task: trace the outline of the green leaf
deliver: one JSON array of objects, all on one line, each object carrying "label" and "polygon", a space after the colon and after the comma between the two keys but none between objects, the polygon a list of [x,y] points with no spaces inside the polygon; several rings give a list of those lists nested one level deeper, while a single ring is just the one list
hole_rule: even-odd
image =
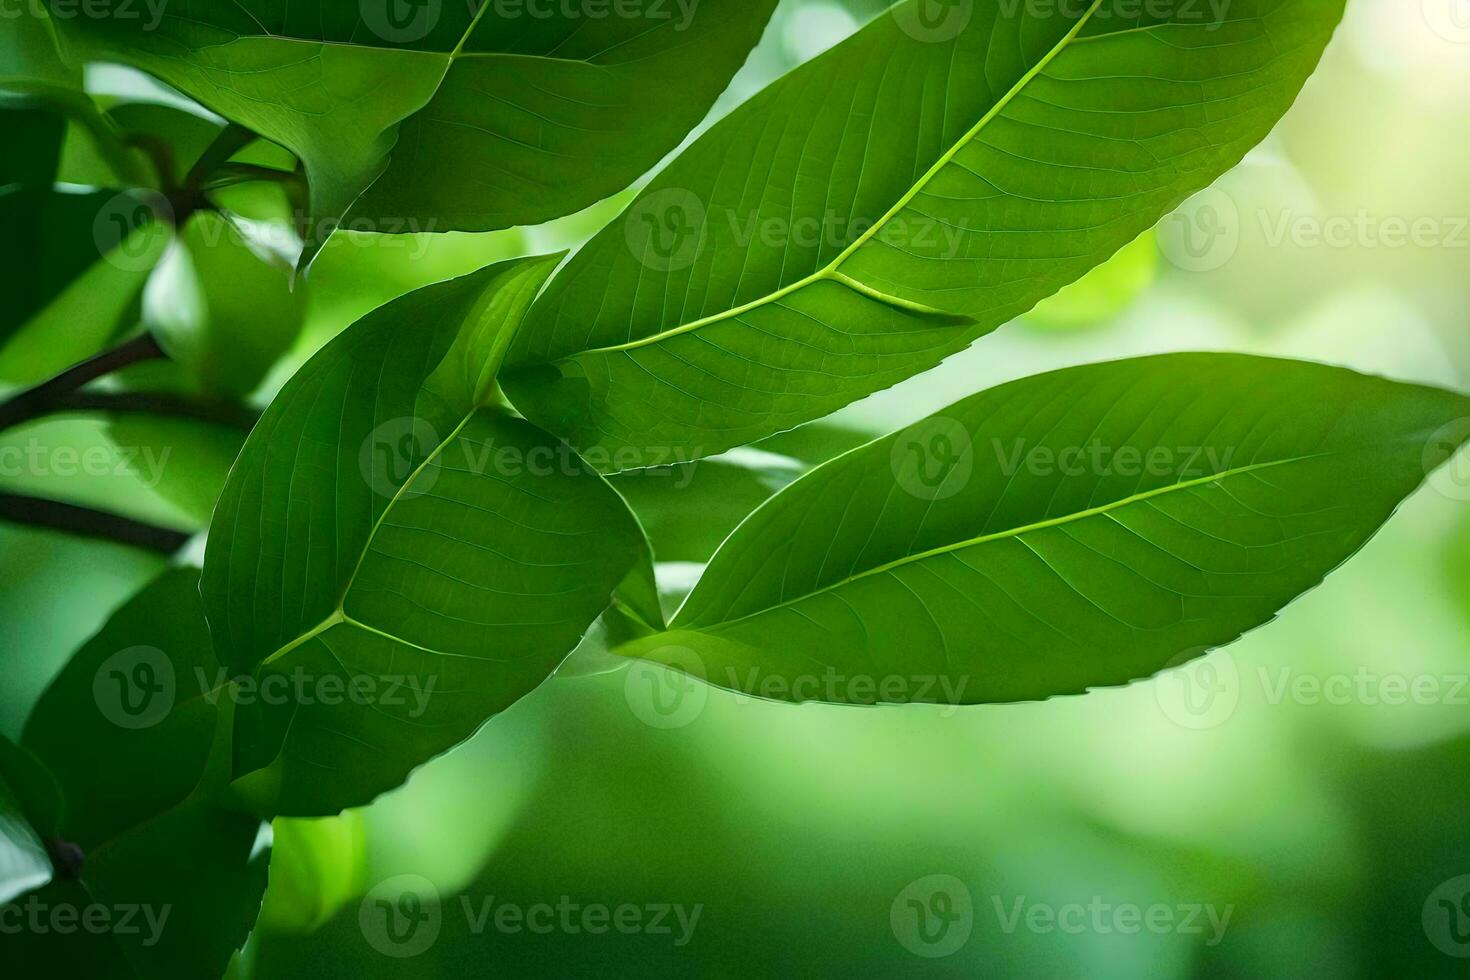
[{"label": "green leaf", "polygon": [[1071,331],[1099,327],[1120,314],[1154,282],[1160,262],[1160,255],[1155,235],[1148,231],[1108,260],[1039,304],[1024,317],[1025,324],[1044,331]]},{"label": "green leaf", "polygon": [[528,6],[431,2],[409,8],[409,19],[389,0],[358,3],[178,2],[159,9],[157,17],[120,15],[132,0],[103,0],[109,15],[70,19],[59,26],[86,58],[120,61],[147,70],[215,111],[294,151],[304,161],[311,189],[312,227],[302,263],[309,262],[337,219],[365,220],[384,230],[485,231],[538,222],[577,210],[626,186],[672,149],[706,112],[758,38],[776,0],[706,0],[696,5],[639,5],[635,16],[580,17],[561,4],[536,12]]},{"label": "green leaf", "polygon": [[[59,971],[88,976],[219,976],[254,924],[265,884],[270,829],[257,818],[223,809],[215,803],[227,771],[232,701],[221,697],[222,675],[213,657],[198,592],[198,571],[180,568],[164,573],[117,611],[76,654],[39,701],[21,740],[54,774],[67,804],[60,835],[78,849],[69,880],[59,881],[21,903],[22,932],[8,938],[7,961],[27,971]],[[63,932],[52,926],[58,913],[82,921],[98,915],[106,925]],[[41,915],[32,918],[27,903],[37,906]]]},{"label": "green leaf", "polygon": [[168,354],[191,374],[199,391],[218,397],[242,397],[254,389],[299,335],[307,311],[308,291],[301,286],[293,290],[289,277],[256,256],[225,219],[209,212],[194,215],[155,268],[143,295],[143,320]]},{"label": "green leaf", "polygon": [[[640,528],[617,494],[557,439],[491,405],[496,370],[511,335],[558,256],[508,262],[409,294],[368,315],[323,349],[288,383],[251,434],[219,500],[206,555],[203,593],[218,653],[232,671],[251,676],[262,692],[283,687],[306,693],[241,705],[237,752],[240,789],[262,812],[301,816],[329,814],[364,802],[402,782],[411,769],[467,737],[485,720],[536,687],[575,645],[647,546]],[[345,699],[343,688],[366,692]]]},{"label": "green leaf", "polygon": [[308,820],[280,818],[273,822],[273,844],[269,885],[261,910],[261,926],[273,932],[312,933],[332,918],[337,911],[366,890],[365,875],[366,830],[360,811],[352,810],[335,817]]},{"label": "green leaf", "polygon": [[1146,677],[1261,626],[1360,548],[1408,495],[1470,435],[1470,398],[1313,364],[1231,355],[1183,354],[1073,368],[1002,385],[821,466],[770,500],[731,536],[664,634],[630,644],[621,652],[662,662],[748,694],[795,700],[983,703],[1043,699]]},{"label": "green leaf", "polygon": [[34,229],[38,234],[6,236],[1,258],[7,271],[7,300],[0,312],[0,381],[22,385],[35,384],[98,352],[137,322],[139,297],[148,276],[173,235],[164,223],[151,218],[150,204],[157,198],[147,194],[69,193],[40,188],[24,188],[0,194],[0,220],[8,227]]},{"label": "green leaf", "polygon": [[622,218],[582,249],[536,305],[507,362],[506,390],[519,409],[587,454],[669,446],[709,455],[812,420],[933,366],[1106,260],[1185,198],[1238,162],[1287,109],[1323,51],[1344,0],[1235,0],[1218,19],[1193,2],[1171,17],[1141,19],[1130,0],[1095,0],[1087,5],[950,4],[944,30],[927,28],[928,0],[906,0],[850,38],[778,81],[697,139],[637,198]]},{"label": "green leaf", "polygon": [[11,769],[11,754],[20,751],[0,737],[0,906],[51,881],[53,872],[51,859],[41,836],[23,802],[23,791],[15,785]]}]

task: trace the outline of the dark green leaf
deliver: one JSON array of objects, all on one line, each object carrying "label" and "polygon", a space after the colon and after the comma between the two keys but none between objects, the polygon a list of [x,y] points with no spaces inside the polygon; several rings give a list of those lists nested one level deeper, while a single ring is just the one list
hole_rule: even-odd
[{"label": "dark green leaf", "polygon": [[1183,199],[1237,163],[1287,109],[1316,63],[1341,13],[1343,0],[1235,0],[1217,16],[1192,1],[1171,14],[1140,15],[1131,0],[1096,0],[1089,4],[954,4],[937,29],[928,27],[929,0],[906,0],[846,41],[778,81],[695,141],[637,198],[623,217],[581,250],[537,304],[508,361],[507,392],[527,417],[562,435],[590,460],[663,446],[707,456],[816,418],[928,368],[1047,297],[1126,245]]},{"label": "dark green leaf", "polygon": [[[70,876],[18,903],[22,928],[7,962],[37,973],[53,971],[85,976],[219,976],[253,925],[265,884],[270,829],[257,818],[221,809],[215,802],[228,769],[228,732],[232,702],[222,695],[223,676],[213,656],[198,594],[198,571],[180,568],[163,574],[124,606],[77,653],[39,702],[23,735],[23,745],[43,761],[57,779],[67,805],[60,835],[80,850]],[[102,926],[57,929],[58,915],[79,923],[95,916]]]},{"label": "dark green leaf", "polygon": [[508,262],[409,294],[370,314],[322,350],[288,383],[249,437],[217,506],[206,557],[203,593],[220,659],[267,690],[294,689],[305,694],[241,704],[237,768],[242,792],[266,812],[316,816],[366,802],[402,781],[413,767],[452,746],[540,683],[578,642],[647,544],[620,497],[556,439],[490,405],[501,355],[533,296],[557,260],[552,257]]},{"label": "dark green leaf", "polygon": [[746,693],[793,700],[1000,702],[1042,699],[1143,678],[1261,625],[1359,549],[1409,493],[1469,435],[1470,398],[1301,362],[1202,354],[1161,356],[1064,370],[1003,385],[817,468],[763,505],[722,547],[666,634],[635,642],[623,651],[669,664]]},{"label": "dark green leaf", "polygon": [[497,4],[429,3],[410,7],[408,18],[390,1],[278,3],[262,0],[228,4],[183,0],[160,8],[159,16],[120,16],[128,0],[108,0],[101,5],[116,15],[69,19],[61,27],[87,57],[118,60],[149,71],[217,112],[289,148],[306,163],[314,221],[303,260],[310,261],[334,221],[363,219],[382,230],[489,230],[537,222],[574,211],[627,185],[671,150],[705,113],[759,37],[775,0],[706,0],[686,8],[664,3],[637,6],[637,16],[580,16],[559,5],[536,15],[528,4],[508,13]]}]

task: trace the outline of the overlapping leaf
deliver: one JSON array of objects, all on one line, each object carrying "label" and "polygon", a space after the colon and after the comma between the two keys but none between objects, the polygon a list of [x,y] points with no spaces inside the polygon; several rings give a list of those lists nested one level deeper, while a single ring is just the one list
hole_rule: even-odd
[{"label": "overlapping leaf", "polygon": [[652,2],[603,8],[601,16],[572,5],[431,2],[410,7],[386,0],[359,3],[179,0],[159,9],[155,24],[128,0],[107,0],[104,15],[68,20],[62,26],[79,56],[123,61],[153,73],[214,110],[293,150],[306,164],[314,213],[305,258],[308,262],[333,222],[349,212],[383,230],[490,230],[541,221],[574,211],[627,185],[677,144],[707,110],[759,37],[775,0],[705,0],[695,5]]},{"label": "overlapping leaf", "polygon": [[205,564],[203,593],[220,661],[257,682],[262,696],[240,710],[236,768],[243,791],[265,812],[305,815],[337,812],[399,784],[412,768],[470,735],[482,722],[536,687],[575,645],[647,546],[640,529],[617,494],[555,438],[491,405],[500,358],[532,297],[556,262],[554,257],[509,262],[411,293],[366,316],[311,360],[283,390],[247,441],[216,508]]},{"label": "overlapping leaf", "polygon": [[818,417],[930,367],[1072,281],[1138,236],[1173,206],[1239,161],[1287,109],[1316,63],[1342,11],[1342,0],[1237,0],[1213,12],[1191,1],[1146,14],[1125,0],[1095,0],[1086,4],[952,4],[939,24],[926,0],[907,0],[848,40],[778,81],[695,141],[636,199],[624,216],[581,251],[539,300],[508,361],[507,391],[522,412],[583,450],[669,447],[710,455]]},{"label": "overlapping leaf", "polygon": [[[67,872],[27,901],[40,909],[35,918],[22,906],[20,933],[7,937],[7,965],[24,972],[110,977],[219,976],[255,922],[264,888],[269,852],[269,827],[258,818],[224,809],[216,803],[228,773],[229,698],[221,698],[222,677],[213,656],[199,598],[197,570],[180,569],[165,573],[122,607],[73,658],[36,705],[21,742],[54,773],[67,807],[58,832],[70,850]],[[89,927],[60,931],[55,924],[68,915]]]},{"label": "overlapping leaf", "polygon": [[1312,364],[1229,355],[1170,355],[1069,369],[1008,384],[963,400],[944,412],[822,465],[767,502],[731,535],[665,633],[637,641],[622,651],[668,664],[745,693],[793,700],[1002,702],[1041,699],[1140,679],[1261,625],[1359,549],[1409,494],[1470,435],[1470,397]]}]

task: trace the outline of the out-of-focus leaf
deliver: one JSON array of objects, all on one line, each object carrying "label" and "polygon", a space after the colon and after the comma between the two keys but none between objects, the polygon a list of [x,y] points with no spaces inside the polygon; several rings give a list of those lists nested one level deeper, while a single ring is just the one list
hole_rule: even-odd
[{"label": "out-of-focus leaf", "polygon": [[270,828],[257,818],[220,809],[213,801],[229,768],[227,732],[233,705],[213,655],[199,597],[197,570],[177,569],[162,575],[120,609],[76,655],[41,698],[21,740],[55,774],[68,805],[61,836],[81,849],[80,870],[74,881],[60,882],[37,894],[47,906],[105,907],[115,916],[126,906],[137,906],[138,929],[88,929],[83,937],[27,928],[7,940],[7,962],[26,970],[78,971],[71,976],[219,976],[254,924],[265,885]]},{"label": "out-of-focus leaf", "polygon": [[496,368],[532,297],[558,260],[554,256],[508,262],[412,293],[368,315],[318,353],[282,390],[251,434],[220,498],[206,553],[203,592],[220,661],[267,687],[302,677],[314,685],[372,687],[370,701],[310,697],[240,708],[238,790],[263,812],[297,816],[327,815],[361,803],[402,782],[411,769],[469,736],[483,721],[535,688],[578,641],[647,544],[636,522],[616,493],[558,440],[491,405]]},{"label": "out-of-focus leaf", "polygon": [[[212,449],[209,440],[211,426],[186,420],[132,421],[133,432],[110,430],[107,419],[93,415],[53,415],[0,432],[0,489],[103,510],[138,520],[182,530],[195,530],[207,523],[208,510],[200,521],[197,507],[187,507],[209,490],[198,483],[210,479],[208,466],[218,471],[220,449]],[[192,455],[201,448],[216,453],[212,459],[200,460]],[[178,489],[179,506],[170,497],[164,486]]]},{"label": "out-of-focus leaf", "polygon": [[273,846],[268,887],[261,911],[260,926],[276,932],[311,933],[329,920],[337,911],[364,891],[365,826],[360,811],[347,811],[337,816],[317,819],[277,818],[273,823]]},{"label": "out-of-focus leaf", "polygon": [[[45,844],[23,805],[21,792],[14,787],[4,758],[0,758],[0,905],[8,903],[17,897],[47,884],[52,878],[52,863]],[[17,749],[0,737],[0,757],[6,757]]]},{"label": "out-of-focus leaf", "polygon": [[365,217],[383,231],[500,229],[568,214],[627,185],[679,142],[711,105],[758,38],[775,0],[710,0],[681,9],[672,4],[642,7],[636,16],[583,17],[560,7],[485,15],[491,4],[425,3],[404,19],[398,6],[379,0],[358,4],[300,3],[282,6],[257,0],[227,5],[188,0],[161,7],[156,22],[110,15],[126,0],[104,0],[102,14],[59,24],[81,57],[121,61],[151,72],[210,108],[295,152],[306,164],[312,213],[304,261],[310,261],[339,218]]},{"label": "out-of-focus leaf", "polygon": [[244,441],[245,434],[242,430],[199,420],[136,412],[113,414],[107,430],[111,440],[123,452],[131,454],[138,460],[165,460],[157,469],[157,479],[152,490],[202,529],[207,526],[219,493]]},{"label": "out-of-focus leaf", "polygon": [[1262,625],[1359,549],[1408,495],[1464,441],[1470,398],[1441,390],[1395,383],[1321,365],[1230,355],[1173,355],[1069,369],[1005,384],[818,468],[767,502],[722,547],[666,632],[624,648],[745,693],[790,700],[986,703],[1044,699],[1146,677]]},{"label": "out-of-focus leaf", "polygon": [[33,385],[98,352],[137,322],[140,295],[149,273],[171,238],[170,228],[150,215],[150,198],[128,194],[88,193],[74,194],[35,189],[0,193],[0,219],[9,226],[37,229],[38,235],[7,235],[0,260],[6,263],[8,282],[14,285],[0,314],[0,383]]},{"label": "out-of-focus leaf", "polygon": [[194,214],[152,273],[143,295],[143,320],[172,359],[189,371],[200,392],[223,398],[244,396],[257,386],[272,365],[295,341],[304,321],[308,299],[304,285],[293,290],[288,276],[255,256],[225,219],[211,212]]},{"label": "out-of-focus leaf", "polygon": [[1078,280],[1040,303],[1023,318],[1025,323],[1046,330],[1075,330],[1101,325],[1121,312],[1153,282],[1157,274],[1160,258],[1154,233],[1148,232]]},{"label": "out-of-focus leaf", "polygon": [[1178,10],[1140,16],[1131,0],[1099,0],[1071,5],[963,4],[936,9],[929,0],[906,0],[847,40],[777,81],[698,138],[643,191],[623,216],[578,253],[537,302],[507,361],[506,392],[526,417],[561,435],[586,455],[665,446],[710,456],[819,417],[930,368],[1052,294],[1124,247],[1183,199],[1237,163],[1290,106],[1334,31],[1344,0],[1236,0],[1202,16]]},{"label": "out-of-focus leaf", "polygon": [[25,570],[24,575],[14,575],[0,594],[0,622],[6,623],[6,636],[13,649],[21,652],[6,668],[6,683],[0,687],[0,734],[18,739],[30,709],[69,655],[99,626],[114,606],[136,591],[165,566],[159,555],[111,542],[79,537],[54,530],[0,524],[0,567]]}]

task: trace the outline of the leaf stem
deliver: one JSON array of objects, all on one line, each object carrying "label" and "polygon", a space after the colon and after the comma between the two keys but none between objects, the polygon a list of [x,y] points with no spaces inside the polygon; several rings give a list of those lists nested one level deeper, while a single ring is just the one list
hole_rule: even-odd
[{"label": "leaf stem", "polygon": [[204,401],[148,392],[102,392],[78,391],[58,401],[52,410],[57,412],[139,413],[186,418],[235,429],[248,433],[260,419],[260,413],[248,407],[225,401]]},{"label": "leaf stem", "polygon": [[45,382],[22,392],[0,405],[0,431],[52,412],[75,392],[91,381],[133,364],[168,357],[150,333],[144,333],[135,338],[79,363]]},{"label": "leaf stem", "polygon": [[62,502],[14,494],[0,494],[0,520],[56,530],[115,542],[169,555],[179,550],[192,537],[188,533],[161,527],[113,514]]}]

